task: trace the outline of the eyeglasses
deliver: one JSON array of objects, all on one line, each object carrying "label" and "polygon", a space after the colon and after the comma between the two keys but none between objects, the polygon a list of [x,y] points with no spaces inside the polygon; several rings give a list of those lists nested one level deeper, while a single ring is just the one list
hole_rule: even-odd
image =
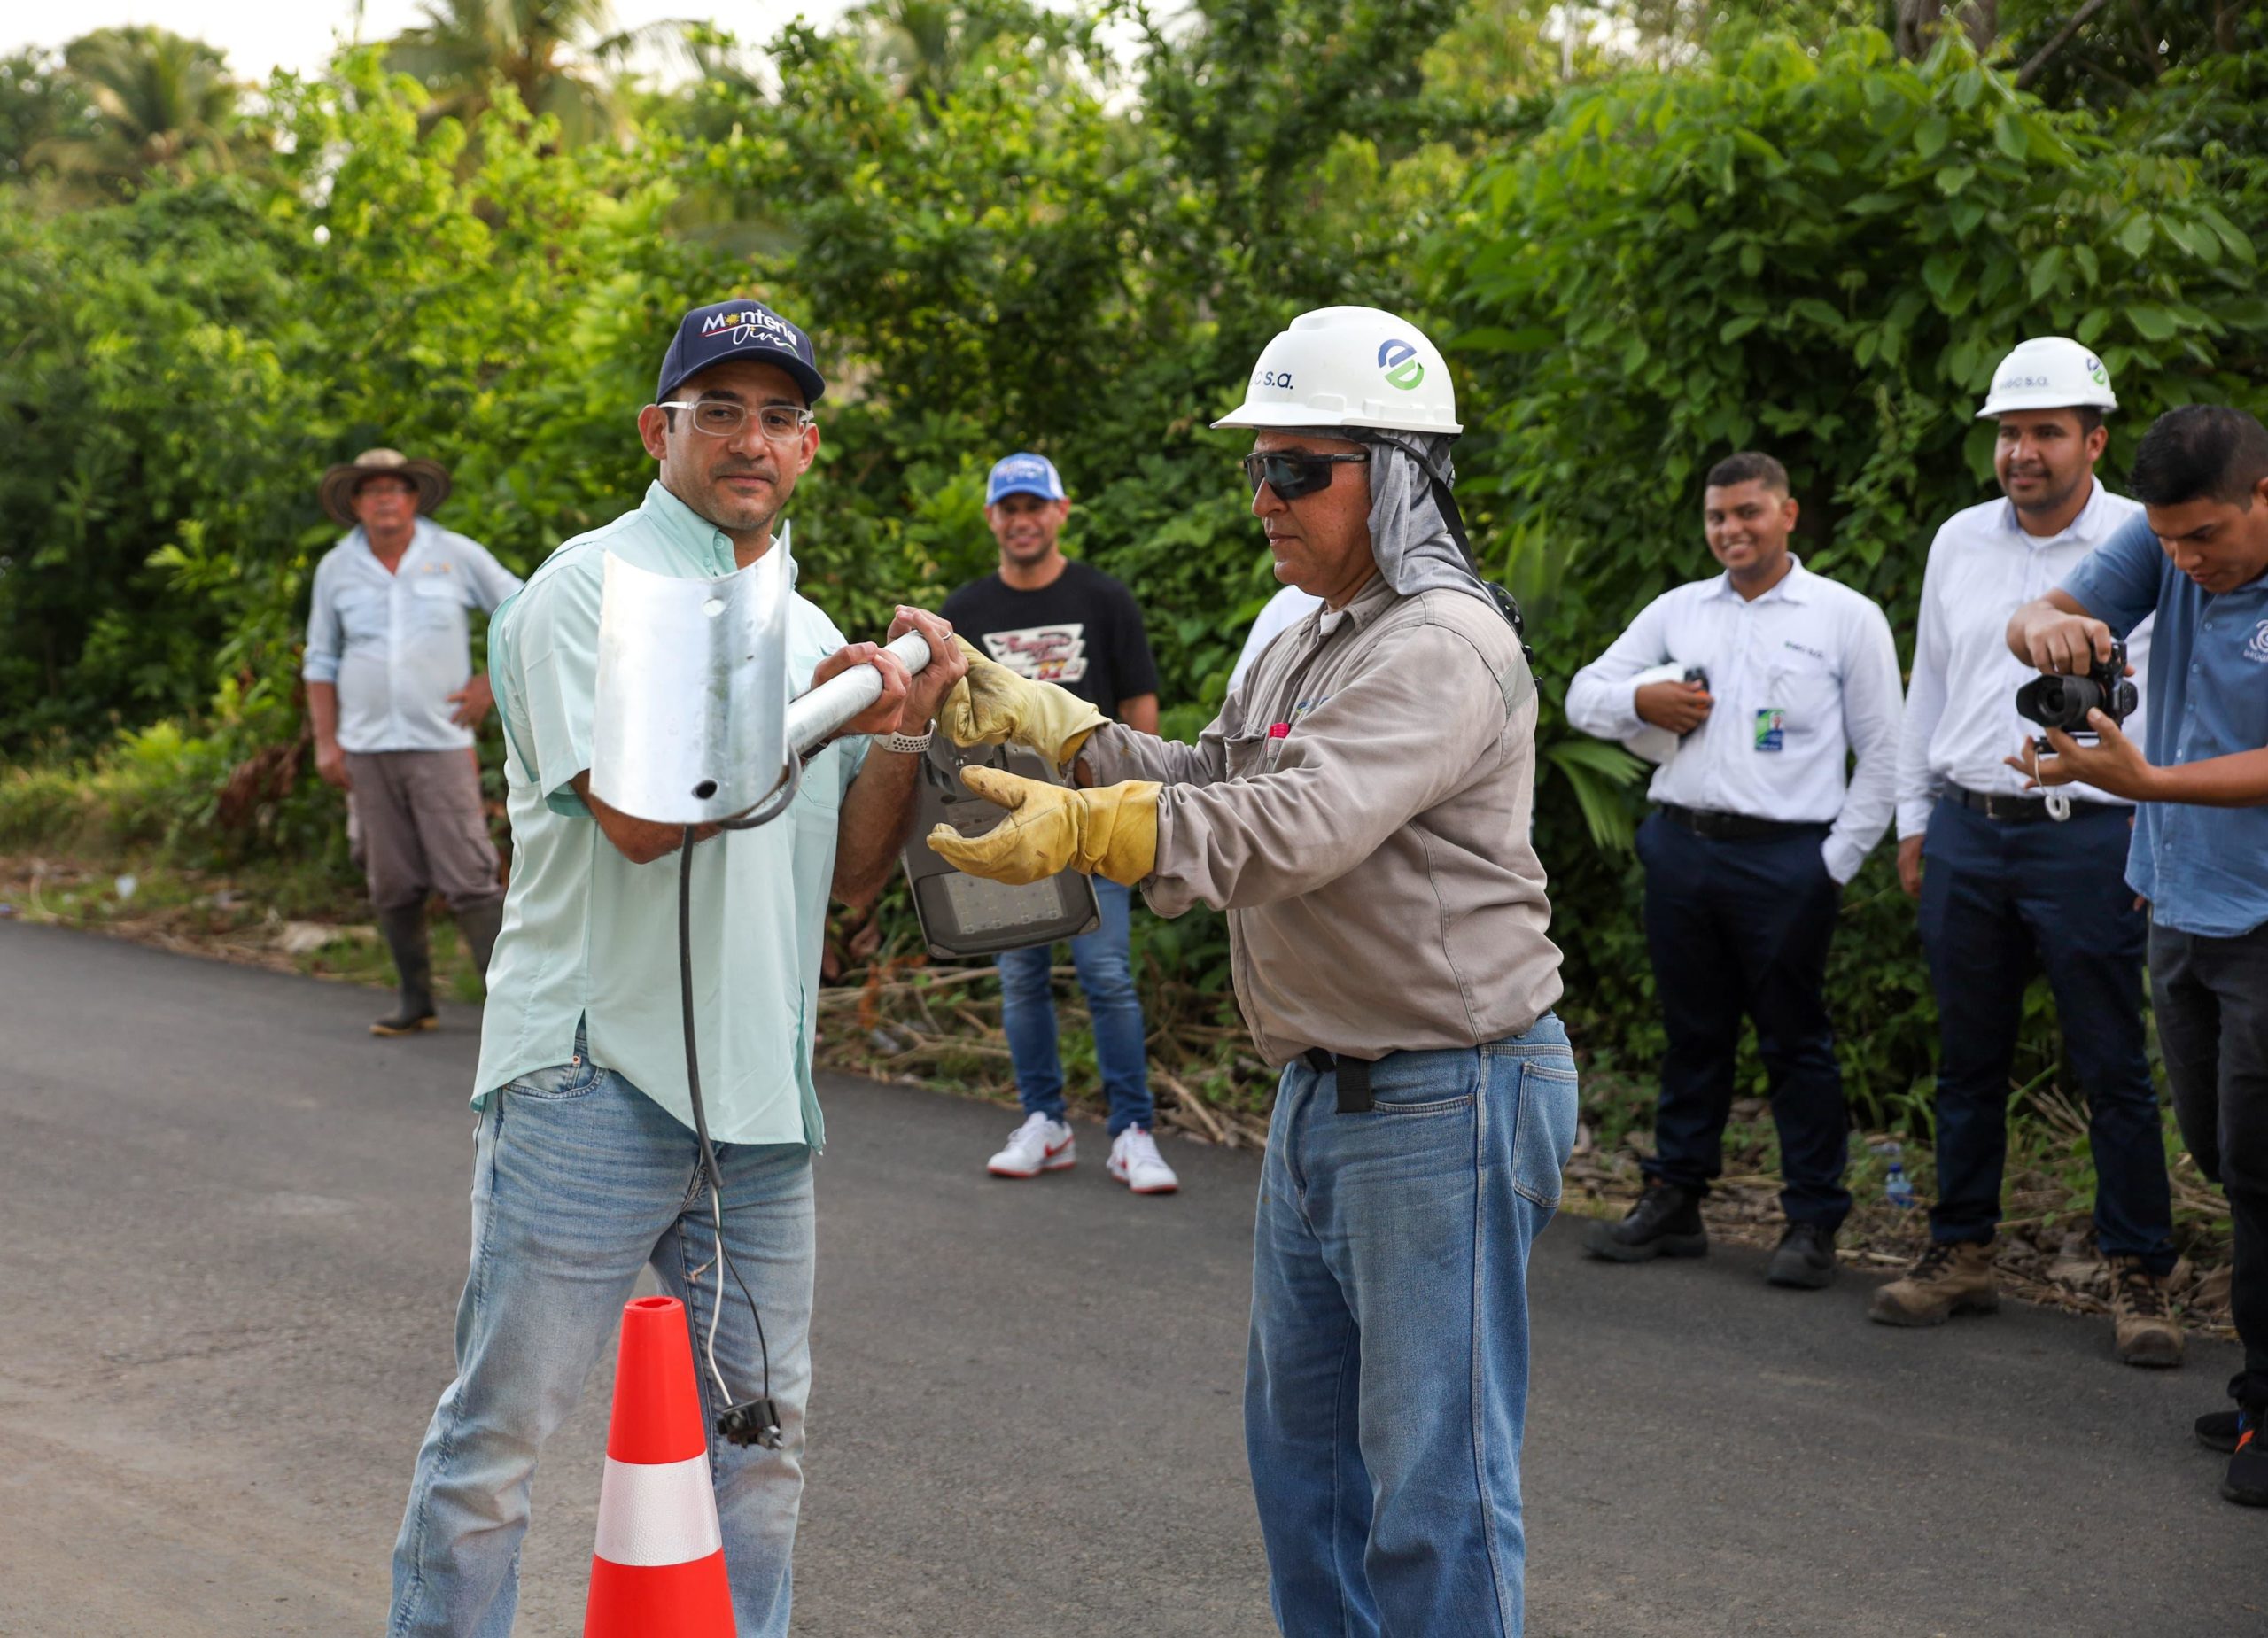
[{"label": "eyeglasses", "polygon": [[[664,402],[656,406],[666,410],[689,411],[694,430],[711,437],[728,438],[739,433],[750,413],[745,406],[729,400],[704,400],[694,401],[680,400]],[[754,412],[762,435],[773,442],[785,442],[797,437],[804,429],[815,425],[815,416],[810,409],[774,404],[762,406]]]},{"label": "eyeglasses", "polygon": [[1344,463],[1367,463],[1370,453],[1325,454],[1290,451],[1250,454],[1242,459],[1243,470],[1255,494],[1263,483],[1281,500],[1288,501],[1326,488],[1332,481],[1332,467]]}]

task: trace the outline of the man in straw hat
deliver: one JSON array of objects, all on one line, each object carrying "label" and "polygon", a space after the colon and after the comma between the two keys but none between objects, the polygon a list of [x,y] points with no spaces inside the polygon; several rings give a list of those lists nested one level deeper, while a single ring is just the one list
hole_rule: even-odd
[{"label": "man in straw hat", "polygon": [[437,525],[429,516],[449,493],[449,477],[441,466],[379,447],[327,470],[319,488],[325,511],[351,530],[316,566],[304,665],[320,777],[349,792],[362,835],[369,894],[398,969],[401,998],[395,1012],[370,1025],[373,1035],[401,1036],[437,1027],[424,922],[426,901],[437,890],[447,899],[478,968],[484,974],[502,919],[498,860],[483,814],[473,731],[493,707],[489,684],[471,665],[466,609],[493,610],[522,584],[479,544]]}]

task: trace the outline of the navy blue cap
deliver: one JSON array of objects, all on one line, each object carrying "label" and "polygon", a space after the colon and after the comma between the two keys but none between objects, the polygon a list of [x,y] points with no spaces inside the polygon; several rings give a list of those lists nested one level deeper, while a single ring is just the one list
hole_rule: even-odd
[{"label": "navy blue cap", "polygon": [[812,341],[804,331],[753,299],[738,298],[692,309],[683,318],[661,365],[656,402],[665,401],[687,378],[712,365],[727,360],[746,358],[775,364],[793,378],[804,392],[807,407],[815,404],[825,392],[825,383],[818,369]]},{"label": "navy blue cap", "polygon": [[988,483],[987,505],[996,504],[1009,494],[1029,493],[1051,501],[1068,498],[1057,469],[1046,457],[1021,451],[1001,459],[990,470]]}]

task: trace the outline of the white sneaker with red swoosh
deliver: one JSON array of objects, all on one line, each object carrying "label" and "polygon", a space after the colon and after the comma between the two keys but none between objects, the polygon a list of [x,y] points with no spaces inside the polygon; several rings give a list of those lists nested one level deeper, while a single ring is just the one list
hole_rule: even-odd
[{"label": "white sneaker with red swoosh", "polygon": [[1137,1194],[1170,1193],[1177,1190],[1177,1176],[1160,1154],[1151,1132],[1140,1126],[1131,1126],[1122,1131],[1115,1141],[1106,1168],[1111,1177],[1126,1184]]},{"label": "white sneaker with red swoosh", "polygon": [[1076,1162],[1074,1131],[1067,1123],[1035,1112],[1011,1135],[1006,1146],[990,1159],[987,1168],[993,1176],[1021,1178],[1072,1167]]}]

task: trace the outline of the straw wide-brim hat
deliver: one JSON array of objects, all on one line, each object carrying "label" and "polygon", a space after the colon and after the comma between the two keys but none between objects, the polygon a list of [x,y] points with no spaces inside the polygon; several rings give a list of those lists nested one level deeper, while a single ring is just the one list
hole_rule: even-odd
[{"label": "straw wide-brim hat", "polygon": [[452,484],[447,470],[430,461],[409,459],[393,449],[376,448],[361,453],[353,462],[334,465],[324,473],[318,491],[325,512],[343,525],[353,527],[359,522],[353,509],[353,497],[359,484],[373,476],[397,476],[412,481],[417,492],[417,511],[430,516],[448,495]]}]

